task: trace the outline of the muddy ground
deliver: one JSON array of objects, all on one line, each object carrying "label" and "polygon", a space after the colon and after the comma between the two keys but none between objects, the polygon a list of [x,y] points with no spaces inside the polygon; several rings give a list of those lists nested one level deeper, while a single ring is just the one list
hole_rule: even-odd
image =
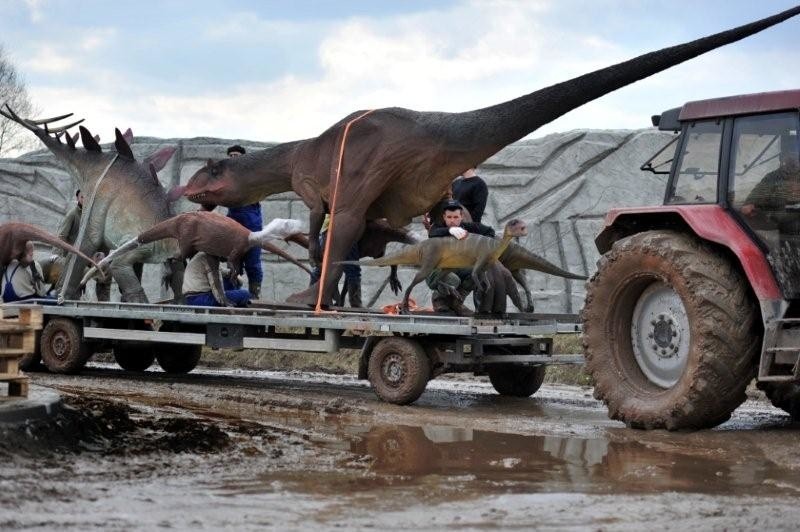
[{"label": "muddy ground", "polygon": [[82,376],[33,375],[34,384],[58,389],[66,396],[66,407],[53,422],[0,431],[0,529],[239,529],[375,528],[402,529],[514,527],[616,529],[794,529],[800,521],[800,427],[762,400],[749,399],[729,422],[715,430],[687,433],[633,431],[607,419],[605,409],[591,397],[590,388],[547,384],[531,399],[500,398],[487,383],[471,379],[434,381],[415,406],[399,407],[379,402],[366,385],[350,376],[305,372],[237,371],[203,368],[178,379],[155,371],[130,375],[107,364],[94,364]]}]

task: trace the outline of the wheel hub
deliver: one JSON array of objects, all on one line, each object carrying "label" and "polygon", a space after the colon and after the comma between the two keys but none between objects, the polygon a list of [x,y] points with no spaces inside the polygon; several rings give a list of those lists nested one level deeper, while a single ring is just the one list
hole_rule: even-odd
[{"label": "wheel hub", "polygon": [[385,381],[392,386],[396,386],[402,382],[405,376],[405,367],[402,360],[402,357],[396,354],[391,354],[385,358],[382,365],[382,373]]},{"label": "wheel hub", "polygon": [[685,370],[689,352],[689,324],[687,312],[679,295],[669,286],[661,282],[657,282],[650,285],[640,296],[633,312],[631,333],[634,356],[639,367],[649,381],[663,388],[670,388],[676,384]]},{"label": "wheel hub", "polygon": [[53,335],[51,341],[52,353],[60,360],[64,360],[70,350],[71,344],[67,335],[63,332],[60,331]]}]

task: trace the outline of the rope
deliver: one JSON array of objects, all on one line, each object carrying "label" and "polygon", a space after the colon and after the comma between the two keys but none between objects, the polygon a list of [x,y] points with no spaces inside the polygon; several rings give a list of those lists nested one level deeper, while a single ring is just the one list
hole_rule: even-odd
[{"label": "rope", "polygon": [[[80,250],[82,245],[88,223],[95,198],[100,185],[110,169],[120,155],[115,154],[105,168],[96,182],[88,199],[87,205],[82,209],[78,235],[75,242],[73,243],[74,247]],[[61,301],[66,293],[75,265],[78,259],[76,255],[71,255],[67,268],[63,275],[63,282],[59,296],[59,301]]]},{"label": "rope", "polygon": [[357,117],[347,122],[345,126],[339,148],[339,153],[338,162],[332,185],[332,194],[330,208],[328,234],[324,248],[317,298],[315,313],[319,315],[322,311],[322,302],[324,289],[328,271],[329,259],[329,253],[334,230],[336,202],[338,191],[338,186],[342,168],[346,141],[351,125],[374,111],[370,110],[363,113]]}]

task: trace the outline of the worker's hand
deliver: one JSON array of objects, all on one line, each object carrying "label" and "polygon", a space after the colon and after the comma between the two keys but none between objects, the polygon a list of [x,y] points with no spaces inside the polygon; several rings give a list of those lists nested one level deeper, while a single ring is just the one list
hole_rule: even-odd
[{"label": "worker's hand", "polygon": [[449,233],[453,236],[459,240],[463,239],[468,235],[468,231],[460,227],[452,227],[449,229]]},{"label": "worker's hand", "polygon": [[756,210],[756,208],[754,204],[746,204],[741,207],[741,212],[744,216],[751,217],[753,216]]},{"label": "worker's hand", "polygon": [[425,213],[423,216],[422,221],[423,225],[426,230],[430,231],[430,230],[432,226],[432,222],[429,213]]}]

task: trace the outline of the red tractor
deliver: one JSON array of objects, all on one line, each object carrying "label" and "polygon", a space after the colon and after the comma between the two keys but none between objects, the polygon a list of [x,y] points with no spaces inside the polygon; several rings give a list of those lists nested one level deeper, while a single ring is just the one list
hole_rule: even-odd
[{"label": "red tractor", "polygon": [[653,117],[653,123],[661,130],[681,133],[641,168],[668,175],[663,207],[612,209],[596,242],[601,255],[596,273],[587,284],[586,302],[582,314],[586,365],[595,383],[595,397],[607,403],[609,415],[633,427],[678,429],[711,427],[724,422],[745,399],[745,391],[754,376],[773,404],[800,419],[800,168],[798,134],[800,123],[800,89],[691,102]]}]

